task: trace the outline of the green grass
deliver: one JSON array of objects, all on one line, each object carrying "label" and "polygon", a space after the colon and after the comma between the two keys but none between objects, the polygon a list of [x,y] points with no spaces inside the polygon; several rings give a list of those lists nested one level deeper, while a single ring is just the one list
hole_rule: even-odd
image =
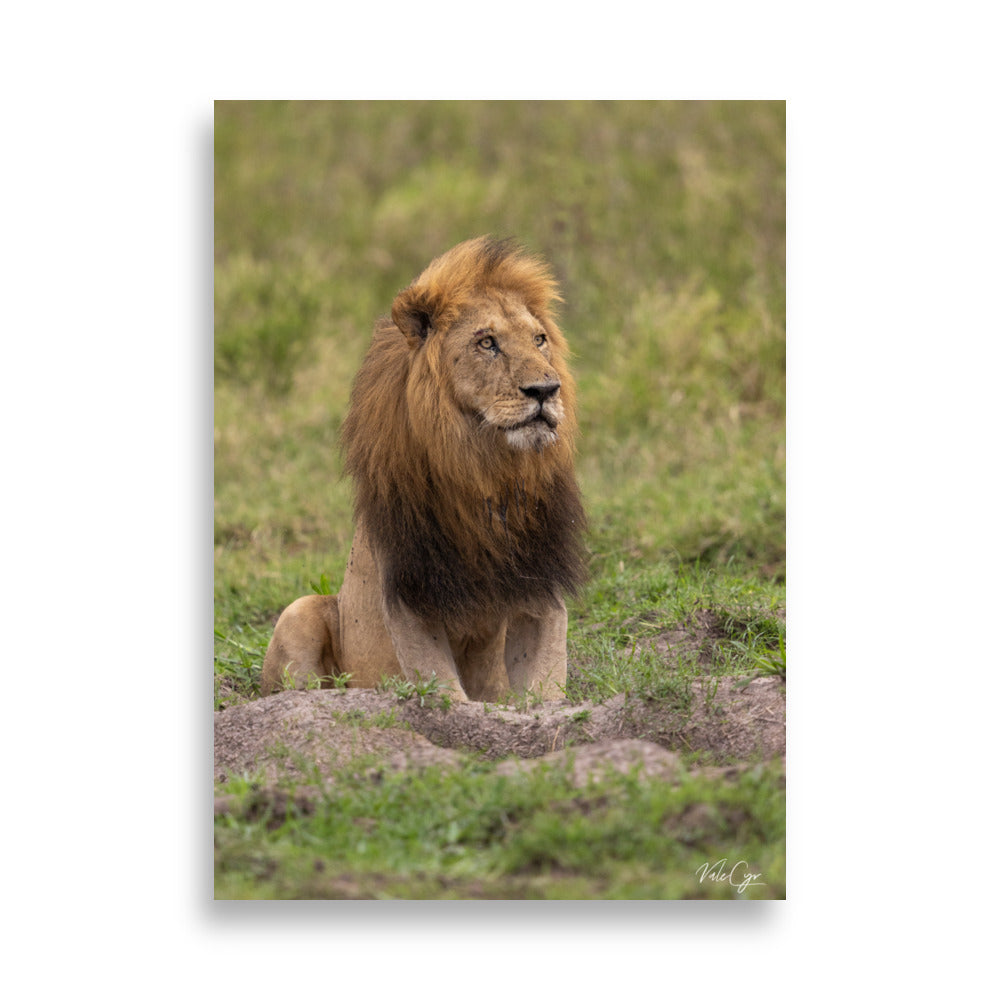
[{"label": "green grass", "polygon": [[[566,695],[573,700],[602,700],[620,693],[633,693],[658,700],[671,700],[681,708],[689,703],[691,679],[706,675],[776,673],[784,655],[784,586],[732,570],[667,564],[629,573],[622,569],[594,581],[584,599],[577,606],[569,637],[569,666]],[[681,651],[667,662],[653,649],[656,639],[667,633],[685,633]]]},{"label": "green grass", "polygon": [[[564,770],[543,766],[531,773],[502,777],[485,765],[470,764],[459,769],[430,768],[408,775],[355,766],[328,784],[312,806],[275,812],[273,794],[266,796],[248,779],[227,785],[235,806],[216,823],[217,898],[504,898],[545,899],[784,898],[784,787],[773,768],[757,767],[730,784],[691,776],[676,783],[640,781],[633,775],[612,775],[579,789]],[[724,859],[744,862],[743,868],[760,874],[759,884],[740,893],[733,884],[699,877],[698,869]]]},{"label": "green grass", "polygon": [[[215,247],[215,707],[258,695],[260,665],[276,614],[299,594],[337,591],[352,538],[351,485],[342,473],[338,442],[351,384],[376,318],[432,257],[470,235],[512,235],[550,261],[562,287],[560,321],[573,349],[582,412],[578,473],[589,515],[590,584],[570,608],[570,698],[601,700],[623,691],[683,706],[695,675],[785,673],[784,105],[780,103],[258,103],[222,102],[216,106]],[[681,630],[698,638],[668,665],[653,650],[657,636]],[[384,873],[392,892],[409,893],[396,869]],[[627,894],[625,869],[605,884]],[[630,801],[640,814],[651,807],[637,790]],[[523,869],[500,870],[525,887]]]}]

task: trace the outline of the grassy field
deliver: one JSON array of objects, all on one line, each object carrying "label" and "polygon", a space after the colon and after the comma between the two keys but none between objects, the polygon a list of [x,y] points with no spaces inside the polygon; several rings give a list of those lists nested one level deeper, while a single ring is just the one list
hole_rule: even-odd
[{"label": "grassy field", "polygon": [[[491,767],[473,763],[460,770],[425,769],[417,773],[383,773],[373,782],[365,768],[353,767],[328,786],[315,811],[292,811],[278,822],[249,781],[234,781],[228,791],[241,799],[241,814],[219,819],[216,830],[216,898],[427,898],[562,899],[783,898],[785,881],[783,786],[774,767],[751,770],[734,784],[692,779],[677,785],[612,774],[581,791],[563,770],[549,767],[519,778],[497,775]],[[713,879],[708,870],[721,859],[728,859],[727,871],[739,859],[733,879]],[[756,880],[740,889],[749,872],[759,873]]]},{"label": "grassy field", "polygon": [[[339,585],[352,535],[350,483],[342,475],[337,440],[352,380],[376,318],[432,257],[470,235],[512,236],[549,260],[563,289],[560,323],[571,342],[582,407],[578,475],[589,515],[590,585],[570,609],[570,699],[676,690],[679,679],[639,649],[644,635],[683,626],[705,611],[722,624],[703,672],[739,674],[785,670],[784,263],[784,105],[780,103],[220,103],[216,105],[215,588],[216,708],[256,696],[262,655],[276,614],[300,594]],[[372,817],[405,831],[420,802],[451,818],[414,823],[398,842],[370,837],[365,858],[348,853],[338,861],[343,879],[364,874],[382,895],[685,896],[675,871],[691,872],[701,856],[753,856],[768,872],[773,896],[783,896],[783,783],[767,768],[724,792],[697,780],[678,792],[617,778],[568,824],[559,821],[574,794],[560,775],[522,788],[531,822],[501,822],[503,797],[516,794],[484,770],[426,777],[410,790],[390,782],[373,792],[345,780],[336,803],[275,828],[265,818],[218,821],[218,893],[238,896],[313,895],[318,845],[343,841],[335,816]],[[712,815],[730,817],[690,844],[662,833],[689,805],[687,797],[728,798]]]}]

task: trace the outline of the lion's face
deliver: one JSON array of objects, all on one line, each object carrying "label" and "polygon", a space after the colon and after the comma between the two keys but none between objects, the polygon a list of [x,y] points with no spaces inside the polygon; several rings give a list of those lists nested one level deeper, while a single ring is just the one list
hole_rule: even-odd
[{"label": "lion's face", "polygon": [[460,408],[475,421],[502,432],[507,444],[514,449],[540,451],[557,440],[559,426],[565,415],[562,393],[561,362],[551,333],[517,296],[511,293],[493,291],[468,303],[448,329],[443,353],[444,373],[451,378],[455,399]]}]

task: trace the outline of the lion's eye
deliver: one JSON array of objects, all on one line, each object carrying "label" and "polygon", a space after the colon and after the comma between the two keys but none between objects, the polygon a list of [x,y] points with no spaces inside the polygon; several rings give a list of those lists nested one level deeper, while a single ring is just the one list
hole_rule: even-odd
[{"label": "lion's eye", "polygon": [[537,334],[534,339],[536,346],[541,347],[546,343],[546,338],[545,334]]},{"label": "lion's eye", "polygon": [[484,336],[477,341],[477,345],[484,350],[492,351],[496,349],[496,340],[491,336]]}]

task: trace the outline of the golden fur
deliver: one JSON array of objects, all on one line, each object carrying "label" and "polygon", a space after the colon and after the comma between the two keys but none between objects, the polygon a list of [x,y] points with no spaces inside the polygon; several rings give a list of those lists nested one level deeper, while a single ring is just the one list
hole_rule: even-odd
[{"label": "golden fur", "polygon": [[372,343],[356,379],[342,433],[347,468],[356,483],[356,536],[344,584],[337,598],[300,598],[280,619],[264,662],[264,690],[273,690],[287,673],[293,680],[349,672],[353,685],[370,686],[386,674],[435,673],[459,697],[497,697],[510,688],[534,688],[553,698],[565,680],[565,592],[572,592],[584,578],[583,511],[572,467],[577,428],[575,387],[566,362],[567,346],[549,307],[558,298],[555,283],[545,265],[510,244],[483,237],[463,243],[437,259],[393,302],[391,318],[377,322]]}]

